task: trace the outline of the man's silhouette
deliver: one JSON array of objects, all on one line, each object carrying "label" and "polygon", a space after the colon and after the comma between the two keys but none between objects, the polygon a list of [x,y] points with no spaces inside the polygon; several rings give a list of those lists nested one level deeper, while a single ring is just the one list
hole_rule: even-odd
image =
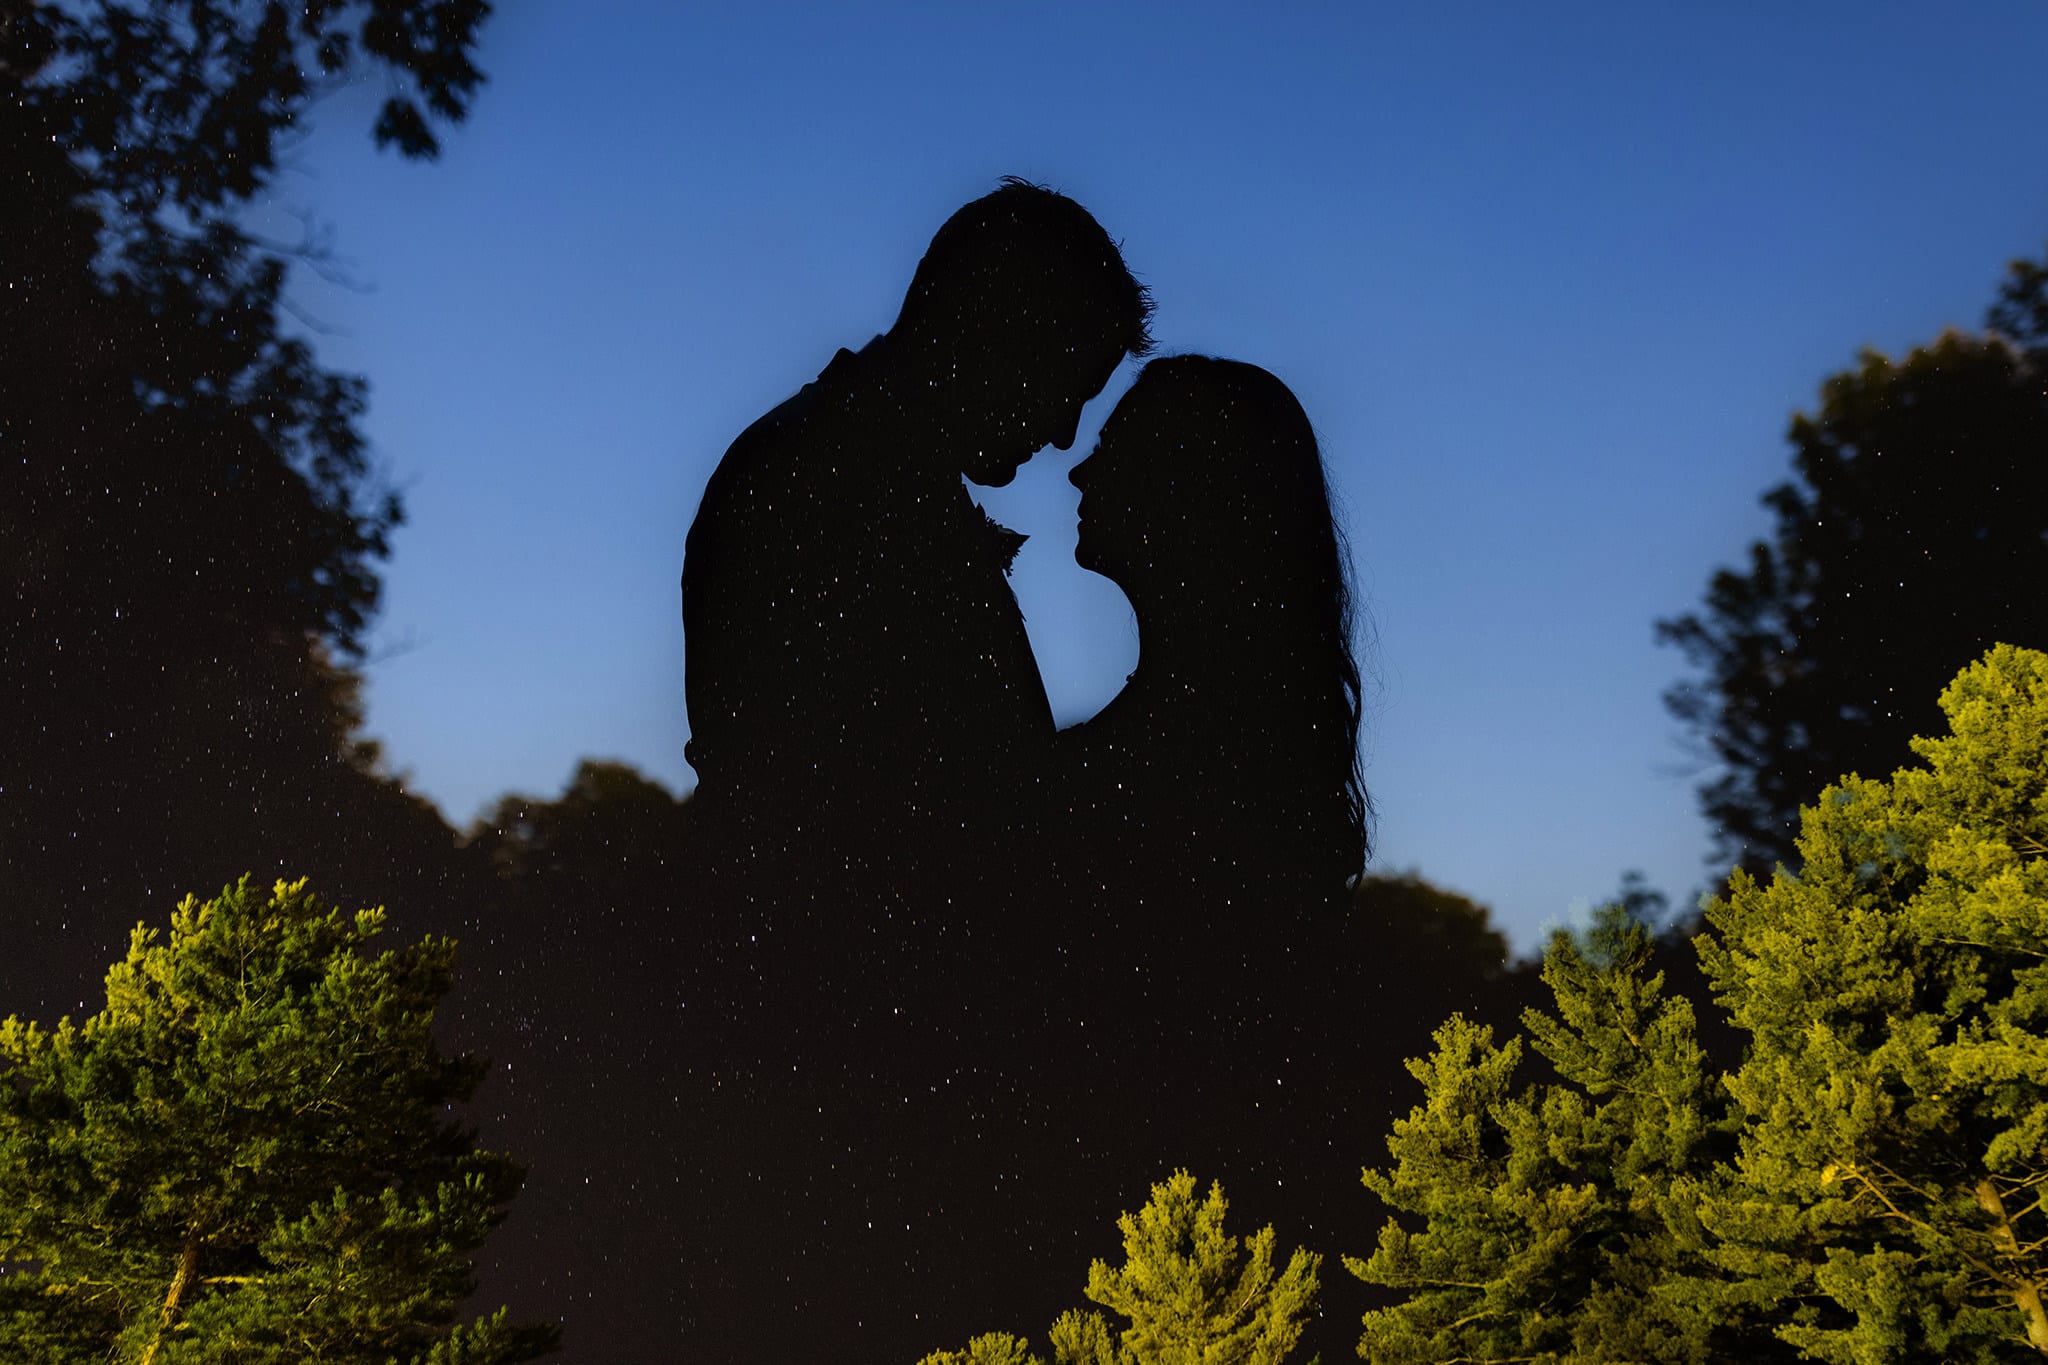
[{"label": "man's silhouette", "polygon": [[918,267],[897,323],[857,352],[840,351],[817,380],[748,428],[728,450],[708,484],[688,539],[682,583],[692,761],[705,811],[740,815],[750,857],[844,859],[846,835],[893,862],[873,840],[984,828],[1017,805],[1054,726],[1006,572],[1020,540],[973,505],[959,479],[1000,487],[1042,446],[1070,447],[1081,411],[1126,355],[1146,352],[1149,300],[1103,229],[1073,200],[1014,179],[949,218]]},{"label": "man's silhouette", "polygon": [[[818,378],[735,440],[708,484],[689,536],[682,581],[692,762],[699,775],[684,900],[695,928],[690,1000],[675,1042],[696,1077],[689,1147],[704,1176],[689,1190],[692,1351],[707,1358],[896,1359],[922,1338],[937,1304],[950,1304],[964,1331],[1001,1307],[972,1293],[973,1247],[991,1226],[1023,1226],[1044,1195],[988,1173],[1036,1166],[1055,1185],[1066,1172],[1010,1150],[1048,1129],[1049,1091],[999,1064],[1031,1030],[1028,993],[994,990],[1010,935],[1026,932],[1012,886],[1038,846],[1021,836],[1039,799],[1031,781],[1050,762],[1054,724],[1006,572],[1021,538],[995,525],[971,501],[961,479],[1000,486],[1043,445],[1071,446],[1081,410],[1127,355],[1146,351],[1148,300],[1104,230],[1072,200],[1018,181],[956,212],[933,238],[894,326],[856,352],[840,351]],[[764,1319],[782,1334],[774,1349],[760,1346]]]}]

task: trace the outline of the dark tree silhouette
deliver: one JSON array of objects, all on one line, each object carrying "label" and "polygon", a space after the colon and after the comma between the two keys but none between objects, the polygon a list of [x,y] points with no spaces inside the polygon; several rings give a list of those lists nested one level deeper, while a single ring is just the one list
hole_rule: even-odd
[{"label": "dark tree silhouette", "polygon": [[2026,350],[2037,368],[2048,358],[2048,260],[2037,262],[2021,259],[2011,262],[1997,300],[1987,318],[1990,329],[2008,338],[2016,345]]},{"label": "dark tree silhouette", "polygon": [[40,4],[0,2],[0,161],[11,171],[0,214],[0,544],[0,712],[11,717],[0,753],[0,895],[10,907],[10,950],[0,962],[0,995],[27,1008],[70,1004],[156,888],[215,884],[244,870],[271,876],[283,857],[349,898],[441,901],[400,890],[390,878],[438,878],[450,835],[435,813],[375,776],[376,750],[355,740],[357,663],[399,501],[377,487],[359,427],[364,382],[326,370],[280,322],[289,256],[252,238],[236,217],[277,172],[281,141],[324,87],[365,69],[387,72],[398,89],[377,120],[376,137],[412,156],[435,153],[434,124],[461,118],[481,78],[468,55],[487,7],[472,0],[331,0],[295,7],[214,0],[141,6]]},{"label": "dark tree silhouette", "polygon": [[1791,426],[1796,477],[1765,495],[1777,522],[1770,539],[1752,544],[1746,567],[1715,574],[1702,611],[1659,622],[1659,639],[1679,646],[1705,676],[1673,687],[1666,704],[1711,754],[1719,769],[1700,789],[1702,808],[1717,828],[1714,857],[1766,874],[1776,861],[1796,866],[1796,813],[1804,797],[1849,773],[1886,773],[1911,756],[1906,740],[1938,723],[1930,701],[1954,672],[1996,642],[2039,647],[2048,638],[2048,377],[2042,348],[2048,273],[2025,262],[2015,266],[1991,322],[2006,335],[1948,334],[1896,361],[1866,351],[1858,367],[1827,380],[1818,414],[1797,416]]}]

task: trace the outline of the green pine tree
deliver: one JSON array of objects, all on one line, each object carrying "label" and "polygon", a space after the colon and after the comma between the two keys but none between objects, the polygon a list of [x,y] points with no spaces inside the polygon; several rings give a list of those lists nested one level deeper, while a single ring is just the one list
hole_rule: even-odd
[{"label": "green pine tree", "polygon": [[971,1339],[966,1351],[941,1351],[930,1353],[920,1360],[919,1365],[1044,1365],[1042,1358],[1031,1353],[1025,1340],[1007,1333],[989,1333]]},{"label": "green pine tree", "polygon": [[1987,1362],[2047,1354],[2048,1191],[2048,655],[2001,645],[1963,672],[1940,697],[1951,734],[1912,743],[1927,765],[1899,770],[1888,782],[1848,777],[1803,811],[1797,876],[1780,867],[1768,886],[1738,872],[1726,899],[1710,903],[1699,949],[1717,997],[1751,1038],[1750,1055],[1728,1084],[1746,1119],[1735,1187],[1706,1210],[1726,1272],[1749,1278],[1785,1310],[1780,1335],[1815,1359],[1859,1365],[1909,1361]]},{"label": "green pine tree", "polygon": [[1696,942],[1706,979],[1748,1048],[1732,1076],[1705,1074],[1687,1001],[1662,996],[1645,933],[1613,908],[1584,942],[1555,938],[1543,967],[1558,1013],[1524,1015],[1531,1041],[1554,1075],[1517,1086],[1524,1045],[1455,1017],[1438,1032],[1436,1053],[1411,1065],[1427,1097],[1388,1141],[1395,1166],[1365,1179],[1392,1209],[1421,1219],[1417,1230],[1390,1218],[1373,1257],[1347,1262],[1356,1274],[1408,1296],[1367,1318],[1360,1353],[1375,1362],[1541,1363],[1811,1359],[1846,1365],[1977,1364],[2048,1354],[2048,874],[2048,655],[1999,645],[1943,692],[1949,737],[1913,743],[1927,763],[1882,781],[1847,778],[1802,813],[1799,873],[1780,867],[1768,887],[1739,871]]},{"label": "green pine tree", "polygon": [[553,1328],[511,1325],[504,1310],[466,1326],[451,1325],[474,1284],[470,1256],[502,1218],[523,1174],[506,1156],[480,1150],[449,1108],[469,1097],[485,1072],[480,1060],[440,1056],[429,1033],[434,1007],[452,984],[453,942],[429,938],[409,948],[372,952],[385,915],[320,906],[304,883],[278,883],[267,898],[243,881],[207,903],[188,896],[173,914],[168,941],[138,925],[125,958],[108,972],[106,1008],[80,1026],[65,1018],[52,1031],[11,1016],[0,1027],[0,1327],[0,1358],[31,1365],[93,1359],[180,1365],[190,1362],[416,1362],[420,1365],[486,1365],[531,1359],[554,1348]]},{"label": "green pine tree", "polygon": [[[1118,1333],[1099,1311],[1067,1311],[1050,1329],[1056,1365],[1280,1365],[1294,1348],[1317,1301],[1319,1255],[1296,1248],[1283,1271],[1274,1270],[1275,1231],[1270,1225],[1242,1241],[1223,1230],[1227,1204],[1220,1182],[1198,1201],[1196,1179],[1183,1169],[1152,1188],[1150,1201],[1138,1213],[1119,1216],[1126,1262],[1114,1270],[1099,1258],[1091,1264],[1084,1293],[1090,1300],[1127,1318],[1130,1325]],[[974,1338],[966,1352],[938,1352],[925,1356],[919,1365],[1044,1365],[1021,1338],[999,1333]]]},{"label": "green pine tree", "polygon": [[1705,1066],[1689,1001],[1663,994],[1663,974],[1648,972],[1654,948],[1646,930],[1619,905],[1604,909],[1582,941],[1560,931],[1548,946],[1542,970],[1557,1012],[1524,1011],[1529,1040],[1553,1073],[1545,1082],[1516,1084],[1524,1062],[1524,1038],[1494,1044],[1493,1031],[1456,1015],[1437,1032],[1435,1054],[1409,1064],[1426,1097],[1387,1139],[1393,1166],[1365,1172],[1365,1182],[1392,1210],[1421,1220],[1415,1231],[1390,1216],[1370,1258],[1345,1258],[1351,1273],[1407,1297],[1366,1317],[1358,1352],[1374,1362],[1689,1362],[1764,1358],[1730,1312],[1730,1291],[1702,1273],[1706,1238],[1694,1210],[1732,1136],[1725,1103]]}]

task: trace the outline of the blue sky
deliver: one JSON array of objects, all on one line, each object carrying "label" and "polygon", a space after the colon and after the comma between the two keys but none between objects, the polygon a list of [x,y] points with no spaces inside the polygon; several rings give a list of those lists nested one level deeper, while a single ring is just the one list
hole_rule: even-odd
[{"label": "blue sky", "polygon": [[[1638,868],[1680,899],[1703,882],[1706,843],[1678,730],[1658,701],[1683,661],[1652,641],[1653,620],[1696,606],[1709,574],[1768,527],[1757,496],[1788,472],[1785,424],[1864,345],[1894,353],[1980,319],[2005,262],[2048,241],[2048,127],[2037,99],[2046,5],[1294,5],[686,5],[586,1],[500,5],[480,54],[491,81],[435,166],[372,154],[364,133],[375,83],[323,104],[267,217],[306,211],[331,224],[352,288],[300,271],[293,290],[326,362],[371,380],[370,437],[406,502],[369,670],[368,721],[395,766],[460,824],[507,789],[552,796],[583,755],[622,759],[687,790],[677,574],[702,482],[733,435],[887,323],[934,227],[1006,173],[1053,184],[1092,209],[1157,295],[1161,347],[1246,358],[1287,380],[1320,430],[1372,626],[1366,753],[1382,868],[1409,868],[1484,901],[1521,947]],[[1090,408],[1073,452],[1046,452],[983,503],[1031,537],[1014,579],[1057,712],[1078,721],[1112,696],[1136,656],[1128,609],[1111,585],[1073,566],[1073,465],[1130,377],[1128,366]]]}]

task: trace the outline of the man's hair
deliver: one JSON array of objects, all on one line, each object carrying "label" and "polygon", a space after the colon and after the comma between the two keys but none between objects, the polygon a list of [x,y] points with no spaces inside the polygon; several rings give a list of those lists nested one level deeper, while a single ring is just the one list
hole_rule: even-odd
[{"label": "man's hair", "polygon": [[1149,292],[1125,265],[1118,245],[1082,206],[1049,188],[1006,176],[997,190],[962,207],[941,226],[917,268],[896,325],[906,331],[927,331],[985,322],[1047,324],[1100,336],[1135,358],[1152,349],[1148,323],[1154,307]]}]

